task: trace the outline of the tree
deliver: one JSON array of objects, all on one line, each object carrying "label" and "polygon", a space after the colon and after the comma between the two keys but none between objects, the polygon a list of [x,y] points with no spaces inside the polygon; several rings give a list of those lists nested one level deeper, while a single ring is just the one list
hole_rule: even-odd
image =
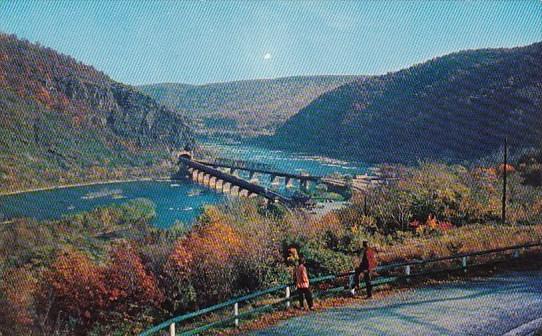
[{"label": "tree", "polygon": [[29,334],[32,329],[35,317],[34,306],[34,300],[37,288],[37,281],[34,277],[30,267],[23,266],[21,267],[9,269],[2,275],[0,283],[0,335],[4,334]]},{"label": "tree", "polygon": [[178,281],[188,281],[198,293],[197,304],[206,304],[227,298],[234,289],[236,281],[235,257],[240,254],[242,241],[238,233],[229,225],[225,223],[226,217],[214,207],[208,207],[200,219],[200,224],[188,235],[178,240],[170,256],[168,263],[173,266],[175,272],[172,276],[177,277]]},{"label": "tree", "polygon": [[146,271],[140,257],[129,243],[121,243],[114,247],[110,255],[110,261],[108,266],[105,271],[105,283],[107,287],[108,295],[108,304],[111,308],[125,316],[129,316],[137,313],[148,307],[157,306],[164,300],[164,296],[158,287],[156,279],[151,273]]},{"label": "tree", "polygon": [[45,320],[52,324],[63,318],[73,318],[78,324],[89,325],[99,318],[107,304],[107,289],[104,280],[104,269],[92,262],[87,255],[73,249],[68,249],[61,252],[45,274],[41,290],[41,309]]}]

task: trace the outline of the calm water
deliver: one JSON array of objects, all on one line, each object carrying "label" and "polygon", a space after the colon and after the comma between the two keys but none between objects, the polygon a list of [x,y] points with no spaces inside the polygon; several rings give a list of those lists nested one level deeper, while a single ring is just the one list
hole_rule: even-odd
[{"label": "calm water", "polygon": [[173,224],[177,220],[189,223],[200,213],[202,205],[220,202],[224,199],[223,195],[214,192],[206,188],[189,182],[143,181],[141,182],[132,182],[96,185],[25,193],[9,196],[0,196],[0,213],[3,213],[5,218],[20,217],[32,217],[38,219],[60,218],[61,216],[89,210],[99,206],[104,206],[110,204],[120,204],[132,199],[141,198],[147,198],[155,203],[157,216],[154,221],[155,226],[167,227]]},{"label": "calm water", "polygon": [[[154,223],[158,227],[168,227],[178,220],[187,223],[192,222],[201,212],[202,207],[206,204],[214,204],[225,201],[225,196],[188,181],[178,182],[154,181],[145,181],[95,185],[25,193],[8,196],[0,196],[0,219],[7,219],[15,217],[32,217],[38,219],[47,219],[56,218],[110,204],[120,204],[129,200],[139,198],[147,198],[155,203],[157,216]],[[335,172],[346,174],[357,174],[367,171],[362,164],[281,151],[277,151],[246,145],[227,145],[208,142],[208,146],[213,148],[223,157],[234,158],[268,164],[278,170],[298,173],[305,172],[315,175],[326,175]],[[269,185],[270,181],[261,180],[265,184]],[[283,189],[283,185],[276,188]]]}]

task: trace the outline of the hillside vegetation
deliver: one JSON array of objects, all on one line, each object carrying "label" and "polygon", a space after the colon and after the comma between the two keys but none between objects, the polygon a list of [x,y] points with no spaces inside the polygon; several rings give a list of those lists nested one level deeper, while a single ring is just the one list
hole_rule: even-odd
[{"label": "hillside vegetation", "polygon": [[229,136],[229,137],[273,134],[275,129],[321,94],[360,77],[356,76],[300,76],[283,78],[239,81],[201,85],[190,85],[169,83],[140,86],[139,89],[153,97],[162,104],[178,110],[181,114],[194,120],[196,127],[201,134]]},{"label": "hillside vegetation", "polygon": [[18,39],[14,36],[0,34],[0,147],[0,191],[19,190],[32,187],[53,185],[61,183],[126,177],[147,174],[150,169],[158,168],[164,159],[169,159],[170,152],[193,143],[192,132],[181,117],[157,103],[151,98],[128,86],[114,81],[104,74],[67,56],[58,53],[50,49]]},{"label": "hillside vegetation", "polygon": [[[290,282],[292,271],[288,264],[289,249],[294,246],[306,259],[311,277],[350,271],[358,264],[363,240],[369,240],[378,252],[379,263],[393,263],[407,260],[437,257],[537,242],[542,238],[542,188],[528,185],[520,173],[509,173],[507,224],[500,223],[501,177],[495,168],[468,169],[462,166],[427,163],[417,167],[397,167],[400,179],[370,191],[365,199],[356,197],[347,207],[318,218],[301,211],[287,210],[278,206],[263,207],[258,199],[248,199],[207,207],[191,228],[175,226],[165,229],[152,228],[151,221],[155,213],[152,203],[144,200],[134,200],[123,205],[100,208],[60,219],[40,222],[22,218],[0,226],[0,335],[134,335],[169,318],[209,306],[236,296]],[[431,269],[421,266],[415,271]]]},{"label": "hillside vegetation", "polygon": [[287,147],[310,152],[334,154],[374,162],[413,162],[422,158],[450,159],[455,161],[474,159],[490,155],[502,147],[504,136],[508,137],[512,148],[536,145],[542,134],[542,42],[530,46],[507,49],[491,49],[464,51],[437,58],[401,71],[354,81],[322,95],[287,121],[267,142],[276,146]]}]

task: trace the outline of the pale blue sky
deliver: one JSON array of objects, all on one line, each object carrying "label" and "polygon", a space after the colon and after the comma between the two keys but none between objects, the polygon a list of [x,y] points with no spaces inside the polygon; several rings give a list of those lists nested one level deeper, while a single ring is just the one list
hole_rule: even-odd
[{"label": "pale blue sky", "polygon": [[166,82],[203,83],[244,79],[313,74],[379,74],[399,69],[434,57],[458,50],[486,47],[506,47],[530,44],[542,40],[542,1],[408,1],[373,2],[325,1],[61,1],[16,1],[0,0],[0,30],[50,47],[70,55],[107,73],[114,79],[131,84]]}]

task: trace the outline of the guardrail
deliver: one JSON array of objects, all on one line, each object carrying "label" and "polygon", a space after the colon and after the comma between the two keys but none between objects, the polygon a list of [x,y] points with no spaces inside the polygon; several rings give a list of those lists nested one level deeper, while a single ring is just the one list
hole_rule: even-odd
[{"label": "guardrail", "polygon": [[[292,298],[291,291],[292,284],[278,286],[243,296],[196,311],[172,318],[143,332],[139,336],[147,336],[152,335],[162,330],[168,329],[170,336],[176,336],[176,325],[200,317],[231,307],[233,313],[228,317],[180,333],[180,335],[194,335],[218,326],[230,323],[238,327],[240,319],[249,315],[272,309],[282,304],[286,309],[290,308]],[[400,274],[384,277],[379,276],[373,282],[373,286],[391,283],[401,279],[407,279],[425,276],[436,273],[462,270],[466,272],[468,267],[487,265],[495,263],[495,259],[489,262],[474,264],[469,263],[469,258],[512,251],[512,258],[519,258],[521,251],[537,247],[542,247],[542,242],[520,245],[456,255],[422,260],[416,260],[400,263],[388,264],[377,267],[376,272],[382,273],[400,270]],[[311,286],[326,283],[348,277],[348,288],[352,288],[354,280],[354,271],[345,273],[323,276],[311,279]],[[240,304],[251,300],[270,296],[281,292],[280,298],[271,303],[265,304],[240,313],[239,308]],[[460,260],[460,265],[452,267],[413,273],[411,268],[442,262]],[[345,290],[345,285],[324,289],[320,294],[339,292]],[[359,285],[364,288],[364,283]]]}]

